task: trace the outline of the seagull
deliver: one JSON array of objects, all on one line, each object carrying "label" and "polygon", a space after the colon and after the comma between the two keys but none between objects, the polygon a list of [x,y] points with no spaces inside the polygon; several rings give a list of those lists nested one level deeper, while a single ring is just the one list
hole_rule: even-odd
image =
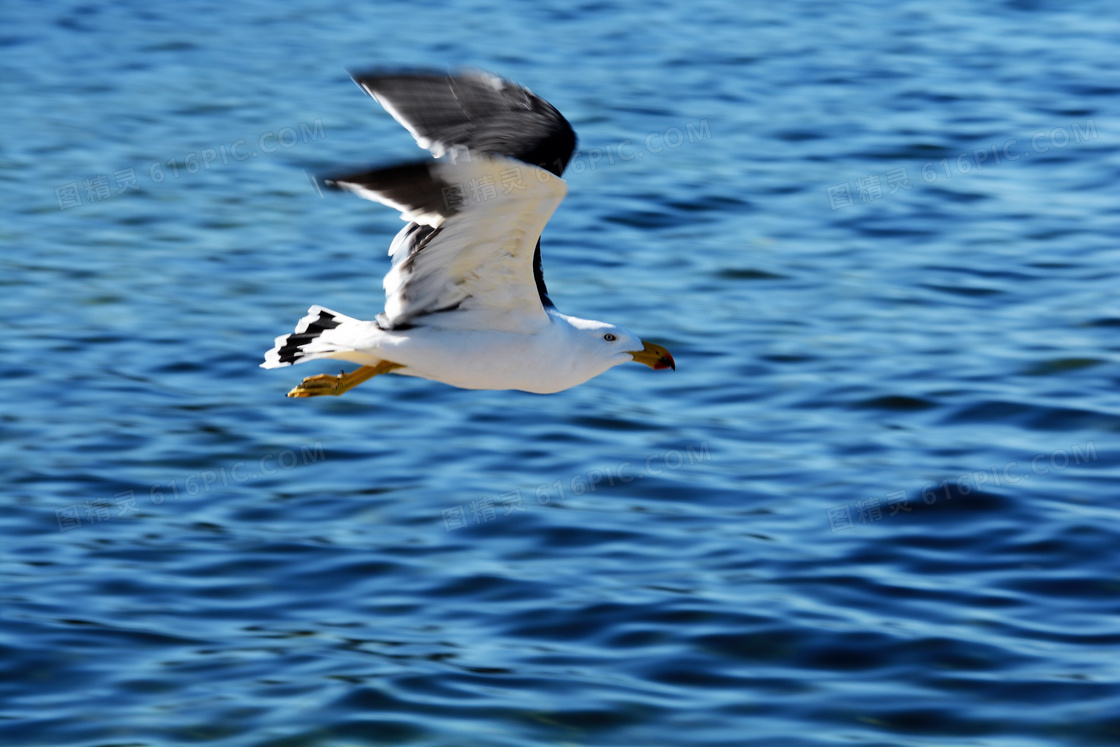
[{"label": "seagull", "polygon": [[322,180],[325,185],[397,209],[407,224],[390,244],[391,268],[384,278],[385,310],[372,321],[361,321],[315,304],[291,334],[278,337],[260,367],[275,368],[324,358],[361,364],[355,371],[306,377],[287,397],[338,396],[377,375],[389,373],[423,378],[466,389],[556,393],[583,383],[615,366],[632,361],[657,369],[675,369],[675,360],[665,348],[643,340],[622,326],[561,314],[549,297],[542,273],[540,235],[568,191],[561,176],[576,147],[575,131],[557,109],[516,83],[482,71],[445,74],[426,72],[352,74],[354,80],[436,158]]}]

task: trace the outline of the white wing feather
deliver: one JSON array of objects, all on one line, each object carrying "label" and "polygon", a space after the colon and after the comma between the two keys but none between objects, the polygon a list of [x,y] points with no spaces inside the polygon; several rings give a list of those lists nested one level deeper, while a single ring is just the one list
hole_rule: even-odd
[{"label": "white wing feather", "polygon": [[[419,251],[408,252],[414,248],[406,227],[389,247],[393,266],[383,280],[386,294],[385,318],[391,325],[408,321],[451,328],[529,332],[549,322],[534,281],[533,256],[542,230],[567,193],[566,182],[548,171],[515,159],[500,156],[459,153],[456,160],[433,163],[433,175],[449,186],[444,193],[445,199],[459,210],[446,218],[437,212],[402,212],[402,219],[437,229]],[[377,192],[342,182],[338,185],[368,199],[403,210]]]}]

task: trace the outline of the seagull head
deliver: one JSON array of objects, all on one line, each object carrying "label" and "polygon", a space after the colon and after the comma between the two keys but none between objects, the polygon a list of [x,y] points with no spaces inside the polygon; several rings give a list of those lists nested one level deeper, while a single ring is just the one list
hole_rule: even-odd
[{"label": "seagull head", "polygon": [[600,369],[597,374],[620,364],[631,362],[641,363],[655,370],[666,369],[675,370],[675,362],[671,354],[664,347],[642,340],[632,332],[620,326],[602,322],[586,320],[568,317],[569,323],[577,330],[578,344],[588,362],[595,361]]}]

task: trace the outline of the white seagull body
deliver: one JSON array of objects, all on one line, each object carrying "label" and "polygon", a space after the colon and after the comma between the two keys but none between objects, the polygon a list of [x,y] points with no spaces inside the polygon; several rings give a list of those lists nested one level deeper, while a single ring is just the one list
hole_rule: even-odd
[{"label": "white seagull body", "polygon": [[261,367],[275,368],[315,359],[339,359],[363,365],[351,374],[312,376],[288,393],[293,397],[339,395],[373,376],[388,372],[431,379],[465,389],[512,389],[548,394],[576,386],[624,362],[637,361],[656,369],[676,366],[666,349],[643,341],[623,327],[560,314],[548,297],[541,269],[539,236],[568,190],[560,175],[575,149],[575,133],[557,110],[522,87],[489,74],[475,72],[452,76],[426,73],[357,75],[353,78],[425,147],[441,160],[413,163],[325,180],[325,184],[398,209],[409,224],[397,235],[389,250],[393,266],[385,277],[386,309],[375,321],[362,321],[313,305],[292,334],[279,337]]}]

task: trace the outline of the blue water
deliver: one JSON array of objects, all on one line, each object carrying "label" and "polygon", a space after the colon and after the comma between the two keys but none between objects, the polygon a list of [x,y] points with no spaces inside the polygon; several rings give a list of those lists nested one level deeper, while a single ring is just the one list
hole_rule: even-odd
[{"label": "blue water", "polygon": [[[52,747],[439,745],[1118,745],[1120,740],[1120,24],[1112,2],[957,2],[531,4],[501,9],[469,0],[456,3],[16,3],[0,7],[0,187],[2,254],[0,597],[0,744]],[[367,319],[382,309],[380,281],[397,215],[344,194],[318,195],[307,175],[423,156],[406,133],[347,79],[346,67],[478,66],[520,81],[562,109],[582,138],[565,202],[545,232],[545,276],[561,310],[623,324],[674,352],[676,373],[626,365],[561,395],[463,391],[406,377],[381,377],[338,399],[288,400],[283,394],[302,377],[337,367],[260,370],[263,352],[315,302]]]}]

